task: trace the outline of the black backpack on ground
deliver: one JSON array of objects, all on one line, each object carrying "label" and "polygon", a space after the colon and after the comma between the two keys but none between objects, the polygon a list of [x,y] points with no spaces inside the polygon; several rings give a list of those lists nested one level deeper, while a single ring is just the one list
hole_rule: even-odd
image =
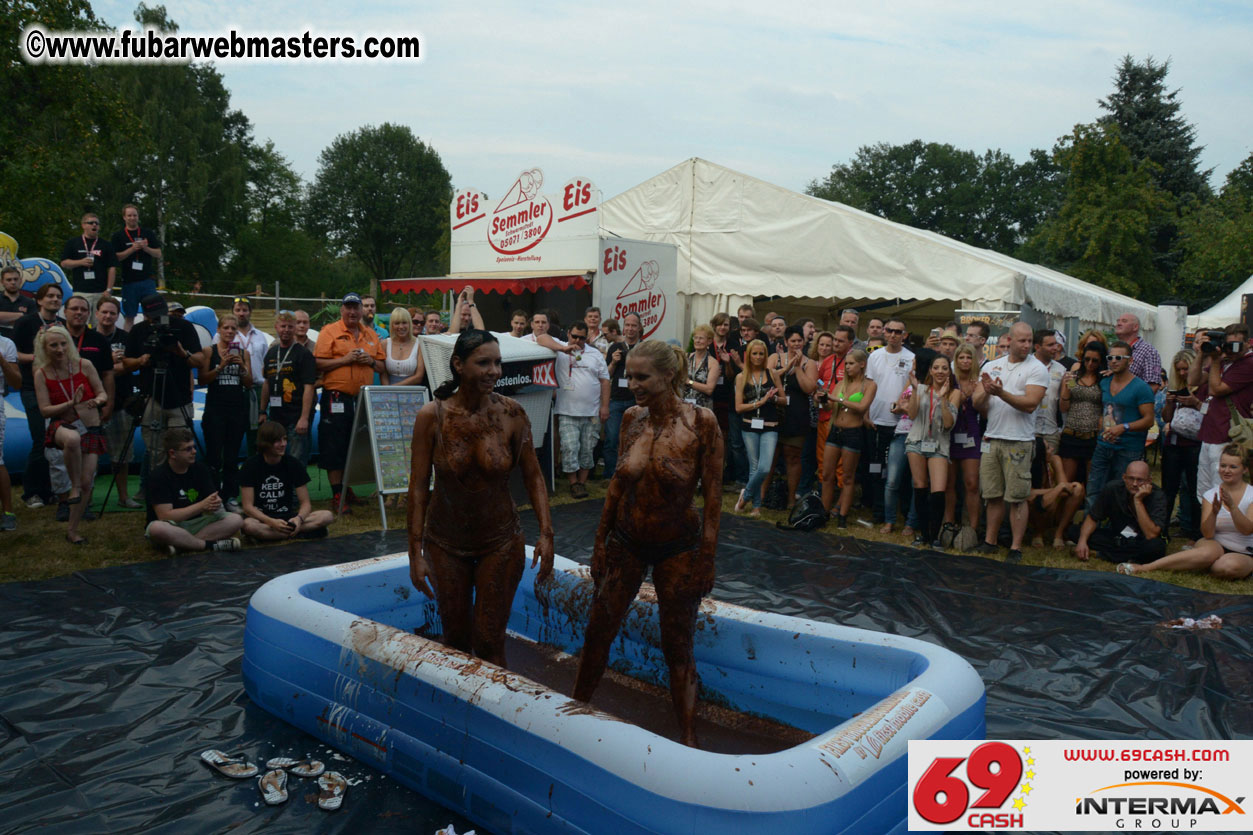
[{"label": "black backpack on ground", "polygon": [[812,531],[823,526],[827,522],[828,516],[822,505],[820,496],[812,492],[804,495],[796,502],[786,523],[781,522],[776,525],[781,528],[788,528],[801,531]]}]

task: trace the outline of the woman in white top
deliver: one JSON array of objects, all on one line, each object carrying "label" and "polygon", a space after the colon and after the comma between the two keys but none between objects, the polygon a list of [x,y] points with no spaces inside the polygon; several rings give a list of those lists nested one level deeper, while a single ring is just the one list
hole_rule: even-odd
[{"label": "woman in white top", "polygon": [[1219,463],[1220,486],[1206,496],[1202,509],[1201,530],[1203,537],[1194,547],[1145,564],[1121,563],[1116,569],[1122,574],[1134,574],[1155,570],[1196,571],[1207,570],[1215,577],[1232,580],[1244,579],[1253,573],[1253,489],[1245,479],[1246,463],[1244,455],[1237,445],[1231,444],[1223,449]]},{"label": "woman in white top", "polygon": [[423,357],[420,350],[418,341],[413,331],[412,317],[405,308],[398,307],[393,310],[389,321],[391,336],[383,341],[383,348],[385,355],[385,366],[384,383],[390,385],[418,385],[423,382],[425,374]]}]

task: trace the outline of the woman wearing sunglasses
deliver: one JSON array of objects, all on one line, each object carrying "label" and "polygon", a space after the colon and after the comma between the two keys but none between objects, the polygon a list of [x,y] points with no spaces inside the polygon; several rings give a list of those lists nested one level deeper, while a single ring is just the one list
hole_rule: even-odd
[{"label": "woman wearing sunglasses", "polygon": [[1106,367],[1106,351],[1100,341],[1092,340],[1083,350],[1079,359],[1078,370],[1064,374],[1060,395],[1060,409],[1064,417],[1064,423],[1059,442],[1059,454],[1062,459],[1066,482],[1086,482],[1087,470],[1097,443],[1097,437],[1101,429],[1102,401],[1100,382]]}]

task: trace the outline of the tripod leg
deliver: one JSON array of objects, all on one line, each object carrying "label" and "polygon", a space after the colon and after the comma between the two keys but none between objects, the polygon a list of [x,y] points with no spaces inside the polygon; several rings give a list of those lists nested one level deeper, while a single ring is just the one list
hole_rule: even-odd
[{"label": "tripod leg", "polygon": [[[141,425],[142,418],[129,413],[130,420],[129,432],[118,457],[122,461],[126,461],[133,444],[135,432]],[[111,463],[114,469],[114,476],[110,481],[97,514],[102,516],[105,512],[108,501],[116,481],[116,468],[120,466],[128,468],[128,464],[119,464],[115,461]],[[144,400],[145,411],[141,415],[145,413],[149,400]]]}]

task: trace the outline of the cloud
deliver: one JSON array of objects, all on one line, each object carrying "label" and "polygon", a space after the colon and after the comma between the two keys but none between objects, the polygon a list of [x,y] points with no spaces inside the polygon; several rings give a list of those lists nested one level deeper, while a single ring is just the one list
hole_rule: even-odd
[{"label": "cloud", "polygon": [[[1197,125],[1204,165],[1216,167],[1216,182],[1250,153],[1253,11],[1244,5],[1143,3],[1126,0],[1061,0],[1046,4],[922,2],[802,4],[699,0],[597,6],[572,2],[546,3],[539,9],[501,0],[466,3],[359,2],[314,8],[294,2],[226,6],[191,0],[168,7],[184,31],[280,31],[422,33],[426,55],[420,64],[220,65],[236,104],[252,119],[258,138],[272,138],[306,179],[316,174],[318,153],[340,133],[387,120],[408,125],[440,152],[456,182],[498,194],[524,169],[538,165],[556,183],[575,175],[589,176],[609,197],[690,156],[701,156],[796,189],[874,142],[940,141],[979,151],[997,147],[1021,159],[1033,148],[1048,148],[1076,123],[1095,119],[1122,54],[1172,60],[1170,83],[1183,89],[1184,116]],[[96,11],[114,24],[130,19],[134,0],[96,2]]]}]

